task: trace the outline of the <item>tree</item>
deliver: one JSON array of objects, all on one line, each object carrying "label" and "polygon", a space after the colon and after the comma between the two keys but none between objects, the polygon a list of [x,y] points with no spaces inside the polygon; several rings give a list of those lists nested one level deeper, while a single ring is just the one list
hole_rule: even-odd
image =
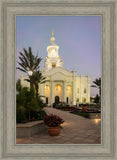
[{"label": "tree", "polygon": [[101,96],[101,78],[96,78],[94,82],[93,80],[94,85],[91,85],[91,87],[94,87],[99,89],[99,96]]},{"label": "tree", "polygon": [[96,94],[96,97],[94,99],[94,103],[99,103],[100,98],[98,94]]},{"label": "tree", "polygon": [[42,59],[37,57],[39,56],[38,55],[34,56],[32,52],[31,47],[29,47],[28,50],[28,52],[25,48],[23,49],[24,53],[20,52],[20,57],[19,55],[20,62],[17,63],[21,66],[16,68],[26,73],[28,73],[28,71],[32,71],[33,75],[32,73],[32,76],[29,76],[29,79],[24,79],[29,82],[30,82],[31,86],[30,84],[30,87],[34,87],[32,86],[35,85],[36,94],[36,98],[38,95],[39,83],[45,83],[45,80],[46,78],[42,76],[42,74],[39,69],[40,67],[40,63]]},{"label": "tree", "polygon": [[[22,87],[19,79],[17,83],[16,85],[17,91],[17,95],[16,99],[17,103],[17,118],[18,122],[24,121],[31,120],[31,118],[36,116],[36,118],[38,114],[45,105],[38,95],[39,83],[44,83],[46,78],[42,76],[42,72],[38,69],[40,69],[40,63],[42,59],[37,57],[39,56],[37,55],[33,55],[31,48],[30,46],[27,51],[24,47],[23,52],[20,52],[19,60],[18,65],[19,63],[19,67],[16,68],[25,73],[29,73],[27,72],[30,71],[33,73],[30,77],[29,75],[29,79],[25,79],[29,82],[30,82],[30,90],[26,87]],[[34,85],[35,87],[35,92],[34,89]],[[25,118],[20,118],[23,117]],[[20,115],[22,116],[19,116]]]},{"label": "tree", "polygon": [[99,102],[101,105],[101,78],[99,77],[100,78],[96,78],[94,82],[93,80],[94,85],[91,85],[91,87],[94,87],[99,89]]},{"label": "tree", "polygon": [[[39,82],[40,84],[45,83],[46,79],[47,78],[41,75],[43,74],[39,71],[35,71],[32,76],[31,79],[32,77],[32,81],[35,87],[36,93],[36,97],[38,97],[38,96]],[[29,82],[31,81],[29,79],[24,79]]]},{"label": "tree", "polygon": [[21,85],[20,79],[18,79],[16,85],[16,89],[17,93],[21,91],[22,88]]},{"label": "tree", "polygon": [[37,55],[35,56],[33,55],[31,47],[29,47],[28,50],[28,52],[25,48],[23,49],[24,53],[20,52],[19,55],[20,53],[19,60],[20,58],[20,62],[17,63],[21,66],[19,67],[16,68],[23,72],[27,73],[28,71],[32,71],[33,72],[39,70],[40,66],[39,66],[42,59],[37,57],[39,56]]},{"label": "tree", "polygon": [[[32,102],[34,98],[34,93],[35,93],[33,88],[32,87],[29,91],[29,88],[25,87],[23,87],[22,88],[21,83],[19,79],[16,84],[17,95],[16,96],[16,102],[17,118],[17,122],[24,122],[31,119],[32,103]],[[35,107],[39,106],[37,105],[34,106],[33,104],[33,109],[34,111]]]}]

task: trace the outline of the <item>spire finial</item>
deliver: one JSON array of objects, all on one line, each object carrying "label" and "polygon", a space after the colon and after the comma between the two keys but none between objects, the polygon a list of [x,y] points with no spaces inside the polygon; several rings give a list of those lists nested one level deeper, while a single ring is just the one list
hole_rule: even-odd
[{"label": "spire finial", "polygon": [[52,31],[52,37],[50,38],[51,44],[54,44],[55,42],[54,33],[53,32],[53,28]]},{"label": "spire finial", "polygon": [[53,32],[53,28],[52,30],[52,38],[54,34]]}]

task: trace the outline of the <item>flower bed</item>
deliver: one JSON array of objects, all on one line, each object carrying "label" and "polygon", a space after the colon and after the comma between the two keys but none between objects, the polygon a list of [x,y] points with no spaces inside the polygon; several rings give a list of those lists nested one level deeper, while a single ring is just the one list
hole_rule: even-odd
[{"label": "flower bed", "polygon": [[53,103],[53,108],[64,107],[70,107],[69,104],[68,104],[64,102],[61,102],[57,103]]},{"label": "flower bed", "polygon": [[63,107],[56,107],[56,109],[58,109],[66,111],[71,111],[77,109],[74,107],[69,107],[65,106]]},{"label": "flower bed", "polygon": [[56,107],[56,109],[59,109],[65,111],[69,111],[70,113],[74,113],[73,114],[82,116],[86,118],[91,118],[92,117],[91,114],[95,114],[99,113],[100,115],[101,111],[102,110],[96,109],[87,108],[87,110],[85,111],[81,108],[72,107],[68,107],[64,106],[65,107]]},{"label": "flower bed", "polygon": [[[56,109],[61,109],[59,110],[67,111],[80,112],[85,112],[81,109],[83,108],[70,107],[56,107]],[[90,109],[88,108],[86,112],[89,113],[100,113],[101,111],[97,109]]]}]

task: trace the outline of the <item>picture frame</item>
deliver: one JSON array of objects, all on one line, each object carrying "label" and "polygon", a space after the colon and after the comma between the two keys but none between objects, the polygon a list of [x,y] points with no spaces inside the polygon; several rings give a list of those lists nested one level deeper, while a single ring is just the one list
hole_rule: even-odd
[{"label": "picture frame", "polygon": [[[38,0],[3,0],[0,2],[1,10],[1,21],[0,28],[1,26],[0,39],[0,65],[1,63],[0,72],[1,72],[0,81],[1,81],[0,86],[1,93],[0,98],[0,129],[0,143],[1,141],[0,150],[0,156],[1,160],[12,159],[12,160],[17,158],[20,160],[24,159],[33,160],[39,159],[43,160],[48,159],[48,160],[57,159],[63,160],[70,159],[82,159],[87,160],[85,159],[107,160],[105,159],[114,160],[117,158],[117,149],[116,151],[117,137],[116,132],[117,122],[116,107],[117,103],[116,94],[117,96],[116,83],[117,74],[116,45],[116,33],[117,27],[116,23],[117,19],[116,15],[117,13],[117,0],[86,0],[82,1],[78,0],[44,0],[46,1]],[[15,111],[16,103],[16,91],[15,87],[16,81],[15,75],[16,71],[16,28],[15,21],[17,15],[55,15],[63,16],[71,15],[69,16],[95,15],[99,15],[102,17],[101,26],[102,24],[101,37],[102,46],[101,53],[101,62],[102,94],[101,111],[102,109],[101,124],[101,136],[102,140],[101,144],[95,144],[90,145],[82,144],[46,144],[16,144],[16,120],[16,109]]]}]

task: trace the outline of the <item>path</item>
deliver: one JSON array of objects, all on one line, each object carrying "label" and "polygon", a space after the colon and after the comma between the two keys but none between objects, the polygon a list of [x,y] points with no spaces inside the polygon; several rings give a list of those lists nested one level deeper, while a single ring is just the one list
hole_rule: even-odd
[{"label": "path", "polygon": [[18,138],[17,140],[17,144],[100,144],[101,142],[101,122],[97,120],[90,119],[84,118],[80,116],[75,115],[68,112],[59,110],[52,108],[47,107],[45,110],[47,113],[48,114],[52,113],[57,115],[61,117],[65,121],[62,125],[62,127],[61,132],[59,136],[55,136],[53,137],[48,135],[47,128],[43,134],[37,134],[29,138]]}]

